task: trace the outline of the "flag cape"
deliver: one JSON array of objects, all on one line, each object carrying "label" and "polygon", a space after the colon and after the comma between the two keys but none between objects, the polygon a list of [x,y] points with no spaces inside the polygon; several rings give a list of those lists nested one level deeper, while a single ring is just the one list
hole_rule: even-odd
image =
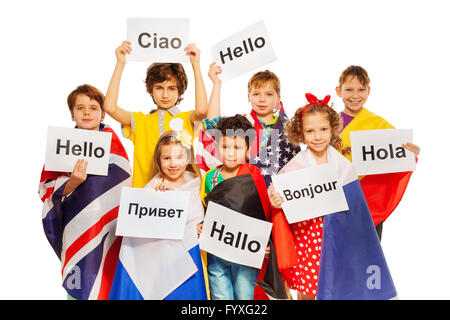
[{"label": "flag cape", "polygon": [[[294,156],[300,151],[300,147],[295,147],[288,142],[283,133],[285,122],[289,120],[281,103],[278,118],[273,128],[270,136],[265,147],[261,149],[260,146],[263,128],[256,114],[253,110],[245,116],[255,128],[256,133],[256,137],[253,142],[251,148],[251,154],[249,163],[258,167],[261,171],[267,187],[271,184],[271,175],[275,174]],[[203,174],[204,173],[222,164],[219,156],[215,129],[200,130],[196,156],[196,161]]]},{"label": "flag cape", "polygon": [[[388,299],[395,298],[397,294],[380,244],[356,173],[351,163],[332,147],[328,147],[328,163],[335,165],[339,179],[343,187],[349,210],[327,215],[324,216],[318,284],[317,299],[340,299],[344,300],[357,299]],[[283,225],[273,230],[273,237],[277,251],[279,267],[285,277],[290,277],[289,268],[298,264],[293,235],[282,210],[273,208],[274,223]],[[279,173],[285,173],[316,165],[313,157],[308,148],[292,159]]]},{"label": "flag cape", "polygon": [[[266,188],[265,182],[259,170],[256,166],[248,164],[242,164],[236,176],[232,178],[227,179],[216,185],[208,195],[204,195],[204,189],[202,192],[202,198],[204,198],[206,207],[210,200],[211,201],[245,215],[254,218],[271,222],[271,207]],[[266,272],[266,265],[271,266],[276,265],[276,254],[274,248],[269,258],[265,260],[265,265],[261,270],[257,281],[263,282],[260,286],[269,296],[279,299],[283,299],[287,298],[281,276],[277,268],[267,268],[268,272]]]},{"label": "flag cape", "polygon": [[[196,228],[197,224],[203,220],[204,209],[200,199],[200,179],[194,177],[186,171],[184,175],[188,182],[176,190],[190,192],[188,217],[187,217],[184,240],[152,239],[124,237],[120,251],[119,262],[110,295],[110,299],[120,300],[159,300],[163,299],[170,300],[207,300],[207,294]],[[162,179],[158,174],[145,187],[154,188]]]},{"label": "flag cape", "polygon": [[119,139],[112,129],[102,123],[99,130],[112,133],[112,137],[108,172],[107,176],[88,175],[87,179],[70,194],[63,198],[62,194],[69,178],[67,173],[42,170],[39,188],[39,195],[44,204],[42,215],[44,231],[47,238],[61,262],[63,286],[71,297],[78,299],[107,299],[116,268],[121,241],[121,237],[115,237],[116,221],[118,212],[121,190],[122,186],[131,186],[131,170],[127,154]]},{"label": "flag cape", "polygon": [[[412,172],[401,172],[397,173],[393,173],[372,175],[360,176],[361,186],[371,213],[375,226],[386,220],[395,209],[401,200],[409,182]],[[364,108],[344,129],[339,136],[342,138],[342,147],[340,151],[349,161],[352,161],[351,150],[350,131],[384,129],[390,129],[395,128],[385,120]]]}]

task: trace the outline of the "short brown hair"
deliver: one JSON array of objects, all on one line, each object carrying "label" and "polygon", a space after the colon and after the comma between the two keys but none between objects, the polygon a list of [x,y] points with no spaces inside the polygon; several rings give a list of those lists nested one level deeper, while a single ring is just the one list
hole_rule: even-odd
[{"label": "short brown hair", "polygon": [[356,77],[361,84],[365,87],[368,87],[370,83],[370,79],[367,72],[363,67],[357,66],[352,65],[348,67],[341,73],[341,75],[339,79],[339,87],[343,87],[341,86],[350,78]]},{"label": "short brown hair", "polygon": [[187,76],[183,67],[180,63],[154,63],[148,67],[146,75],[145,83],[147,91],[151,96],[152,94],[153,86],[157,83],[162,83],[169,80],[173,80],[176,82],[178,91],[178,99],[176,105],[183,100],[182,96],[187,88],[188,81]]},{"label": "short brown hair", "polygon": [[236,116],[225,117],[221,118],[216,125],[216,129],[221,132],[222,136],[229,136],[231,131],[233,136],[240,136],[245,139],[246,144],[248,149],[252,142],[255,137],[255,128],[247,118],[239,114],[234,115]]},{"label": "short brown hair", "polygon": [[71,113],[73,113],[73,109],[75,105],[76,99],[78,95],[83,95],[83,94],[87,96],[92,100],[94,100],[98,102],[103,112],[103,107],[105,98],[104,94],[98,89],[88,84],[84,84],[79,86],[73,91],[70,93],[67,99],[68,106]]},{"label": "short brown hair", "polygon": [[[330,145],[337,149],[341,148],[341,143],[342,139],[340,138],[339,134],[342,128],[342,120],[338,113],[331,107],[327,105],[323,106],[315,104],[313,105],[307,105],[303,107],[298,108],[294,116],[291,120],[286,122],[284,131],[287,136],[289,142],[296,146],[304,142],[304,137],[302,127],[302,119],[306,114],[321,113],[325,113],[330,123],[331,130],[332,134],[331,136]],[[302,116],[302,111],[307,107],[309,108]]]},{"label": "short brown hair", "polygon": [[195,156],[193,146],[190,147],[190,150],[182,145],[181,141],[177,139],[177,132],[172,130],[166,132],[162,135],[160,137],[157,143],[153,157],[153,171],[152,176],[156,176],[158,173],[162,173],[160,161],[161,151],[161,147],[165,145],[177,144],[181,145],[187,150],[189,159],[189,163],[186,170],[190,172],[195,176],[201,178],[201,173],[198,167],[195,163],[194,158]]},{"label": "short brown hair", "polygon": [[276,74],[268,70],[264,70],[266,71],[261,71],[254,74],[250,79],[248,83],[248,92],[249,94],[252,88],[257,88],[255,89],[262,87],[265,83],[270,82],[272,83],[277,95],[280,95],[280,81]]}]

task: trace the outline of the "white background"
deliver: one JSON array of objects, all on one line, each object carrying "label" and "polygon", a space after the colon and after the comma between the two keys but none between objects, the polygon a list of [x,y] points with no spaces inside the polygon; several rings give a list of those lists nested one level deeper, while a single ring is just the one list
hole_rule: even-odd
[{"label": "white background", "polygon": [[[400,299],[450,299],[450,284],[448,180],[449,74],[450,70],[448,36],[450,26],[447,1],[283,1],[169,1],[79,1],[1,1],[0,8],[1,57],[0,62],[0,93],[2,132],[1,183],[0,282],[0,299],[66,299],[62,287],[59,261],[44,236],[41,220],[42,205],[37,193],[40,174],[44,161],[47,125],[73,126],[66,103],[67,94],[79,84],[88,83],[106,91],[115,63],[114,50],[126,36],[126,17],[186,17],[191,19],[191,37],[203,51],[202,66],[208,93],[212,87],[206,75],[210,61],[210,46],[263,18],[279,61],[267,66],[281,78],[282,99],[289,117],[305,102],[304,92],[312,92],[320,98],[332,93],[332,100],[339,111],[344,108],[334,92],[341,71],[351,64],[363,65],[369,71],[372,91],[366,106],[387,119],[398,128],[413,128],[415,141],[422,149],[417,167],[402,202],[384,225],[382,244]],[[131,111],[149,111],[154,106],[143,85],[147,63],[128,63],[123,76],[119,104]],[[228,115],[249,110],[246,91],[249,73],[223,84],[223,113]],[[182,110],[192,109],[194,98],[192,69],[188,63],[186,67],[190,82],[181,106]],[[118,124],[106,117],[106,121],[119,133]],[[132,152],[132,142],[123,140],[130,156]]]}]

